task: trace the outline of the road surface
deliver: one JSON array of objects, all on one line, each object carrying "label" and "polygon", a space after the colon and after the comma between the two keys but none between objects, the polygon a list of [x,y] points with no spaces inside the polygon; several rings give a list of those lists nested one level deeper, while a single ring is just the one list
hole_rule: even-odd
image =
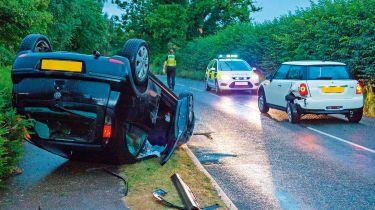
[{"label": "road surface", "polygon": [[0,209],[4,210],[39,209],[127,209],[123,201],[124,193],[124,186],[122,181],[115,177],[104,172],[101,168],[106,168],[116,172],[117,167],[107,165],[83,162],[78,162],[70,161],[36,147],[26,142],[25,147],[25,154],[20,162],[19,167],[23,170],[22,174],[9,178],[0,188]]},{"label": "road surface", "polygon": [[375,119],[365,118],[358,124],[350,124],[342,116],[304,116],[301,124],[290,124],[287,120],[287,115],[280,111],[270,110],[269,114],[261,114],[257,107],[257,96],[245,92],[229,94],[218,96],[211,92],[205,91],[203,82],[189,80],[177,78],[176,92],[191,91],[195,98],[195,109],[197,118],[196,133],[205,134],[196,136],[188,143],[189,147],[234,203],[240,209],[375,209]]}]

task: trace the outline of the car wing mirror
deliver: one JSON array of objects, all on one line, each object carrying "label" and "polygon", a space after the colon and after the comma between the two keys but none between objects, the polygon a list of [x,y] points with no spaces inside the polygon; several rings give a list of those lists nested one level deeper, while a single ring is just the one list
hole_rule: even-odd
[{"label": "car wing mirror", "polygon": [[273,76],[274,75],[270,74],[266,76],[266,79],[270,81],[271,82],[272,82]]},{"label": "car wing mirror", "polygon": [[192,93],[183,93],[179,95],[174,118],[173,132],[174,136],[173,137],[174,141],[168,144],[166,150],[166,154],[162,160],[160,165],[164,165],[170,158],[177,146],[186,143],[189,139],[193,133],[195,123],[194,108],[194,101]]}]

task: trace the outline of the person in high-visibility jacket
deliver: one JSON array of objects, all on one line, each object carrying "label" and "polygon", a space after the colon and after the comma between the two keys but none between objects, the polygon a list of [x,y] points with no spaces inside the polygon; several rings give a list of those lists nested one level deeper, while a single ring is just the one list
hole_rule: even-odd
[{"label": "person in high-visibility jacket", "polygon": [[166,73],[167,73],[167,79],[168,87],[173,90],[174,90],[175,83],[176,67],[176,58],[174,54],[174,50],[172,49],[170,49],[169,52],[168,57],[167,55],[165,62],[164,60],[163,68],[163,72]]}]

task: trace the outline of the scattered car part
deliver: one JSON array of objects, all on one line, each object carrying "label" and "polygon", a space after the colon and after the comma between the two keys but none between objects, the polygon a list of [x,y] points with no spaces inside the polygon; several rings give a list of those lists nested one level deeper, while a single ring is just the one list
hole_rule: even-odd
[{"label": "scattered car part", "polygon": [[193,133],[193,135],[197,135],[204,136],[210,140],[213,140],[212,134],[215,132],[196,132],[198,133]]},{"label": "scattered car part", "polygon": [[191,210],[199,210],[200,208],[196,199],[194,195],[189,187],[181,178],[179,174],[175,173],[176,174],[173,174],[171,178],[173,183],[175,186],[179,194],[186,206],[186,209]]},{"label": "scattered car part", "polygon": [[182,179],[179,174],[175,173],[176,174],[173,174],[171,178],[173,183],[177,189],[177,190],[179,194],[181,198],[182,197],[184,204],[185,202],[186,208],[184,209],[191,210],[213,210],[221,207],[220,205],[216,204],[207,207],[201,208],[200,208],[198,203],[193,193],[189,187]]},{"label": "scattered car part", "polygon": [[177,209],[184,210],[186,209],[183,207],[181,207],[168,201],[165,198],[164,200],[164,196],[168,193],[164,190],[162,189],[158,189],[153,192],[153,196],[157,201],[161,202],[164,206]]}]

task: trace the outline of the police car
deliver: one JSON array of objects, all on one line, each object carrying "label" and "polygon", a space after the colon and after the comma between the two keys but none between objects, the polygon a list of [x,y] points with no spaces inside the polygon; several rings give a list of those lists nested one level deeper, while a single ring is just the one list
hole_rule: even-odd
[{"label": "police car", "polygon": [[207,91],[214,89],[217,94],[221,94],[224,90],[257,90],[260,83],[259,76],[249,64],[244,60],[238,58],[238,55],[228,55],[224,56],[219,54],[218,58],[212,60],[208,65],[206,70],[205,83],[205,87]]},{"label": "police car", "polygon": [[298,123],[302,114],[342,114],[346,116],[350,122],[356,123],[361,120],[363,111],[363,97],[361,84],[352,77],[344,63],[324,61],[295,61],[293,62],[284,62],[273,74],[269,76],[262,82],[258,92],[258,105],[260,112],[265,113],[271,108],[282,110],[287,112],[289,122],[294,123]]}]

